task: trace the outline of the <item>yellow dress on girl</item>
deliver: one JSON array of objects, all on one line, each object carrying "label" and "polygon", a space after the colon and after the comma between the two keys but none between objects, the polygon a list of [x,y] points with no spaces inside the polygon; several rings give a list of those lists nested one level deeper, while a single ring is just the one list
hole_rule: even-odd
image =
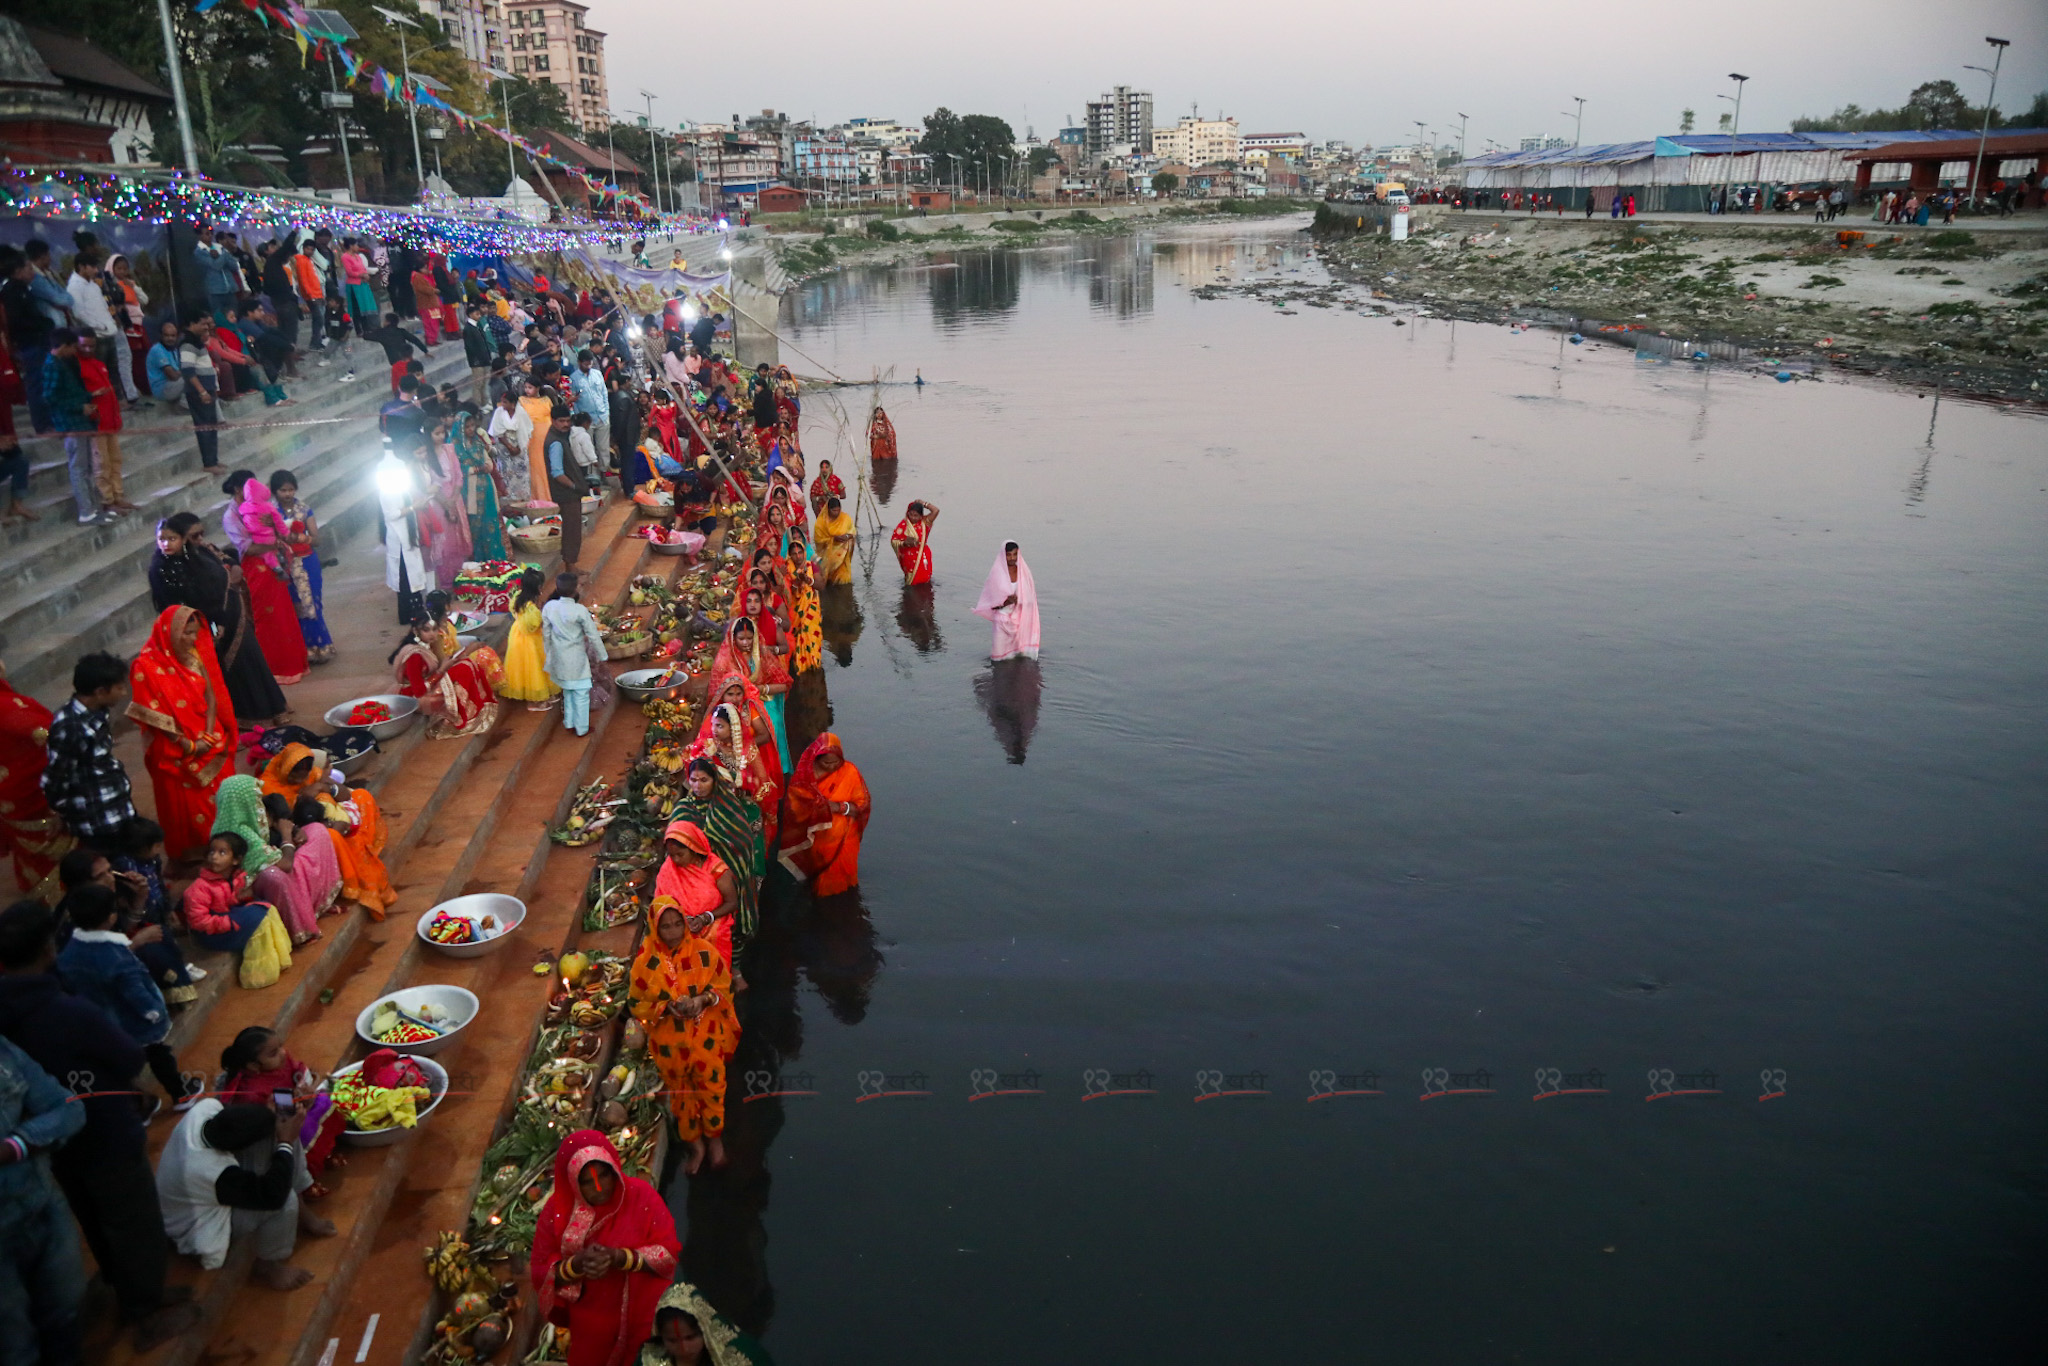
[{"label": "yellow dress on girl", "polygon": [[532,703],[546,703],[558,698],[561,689],[546,674],[541,613],[538,604],[529,602],[519,610],[510,629],[507,649],[503,664],[503,682],[497,691],[501,698]]}]

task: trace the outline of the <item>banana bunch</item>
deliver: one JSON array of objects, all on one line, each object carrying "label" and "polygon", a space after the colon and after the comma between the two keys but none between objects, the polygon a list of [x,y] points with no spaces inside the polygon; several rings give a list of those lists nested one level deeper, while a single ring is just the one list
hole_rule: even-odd
[{"label": "banana bunch", "polygon": [[424,1250],[423,1256],[430,1274],[439,1290],[451,1294],[461,1293],[469,1287],[475,1270],[471,1259],[469,1246],[457,1231],[443,1230],[433,1247]]}]

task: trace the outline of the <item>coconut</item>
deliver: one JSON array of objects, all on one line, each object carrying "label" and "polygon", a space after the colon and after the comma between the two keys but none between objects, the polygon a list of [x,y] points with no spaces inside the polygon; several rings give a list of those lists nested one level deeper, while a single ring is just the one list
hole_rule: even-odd
[{"label": "coconut", "polygon": [[646,1044],[646,1037],[644,1028],[638,1020],[629,1018],[623,1026],[621,1037],[621,1050],[626,1051],[636,1051],[644,1048]]},{"label": "coconut", "polygon": [[478,1360],[487,1360],[502,1348],[508,1337],[507,1323],[501,1316],[492,1315],[481,1320],[471,1332],[470,1343]]},{"label": "coconut", "polygon": [[628,1114],[624,1105],[615,1100],[607,1100],[600,1108],[598,1112],[599,1127],[609,1130],[623,1126],[628,1121]]}]

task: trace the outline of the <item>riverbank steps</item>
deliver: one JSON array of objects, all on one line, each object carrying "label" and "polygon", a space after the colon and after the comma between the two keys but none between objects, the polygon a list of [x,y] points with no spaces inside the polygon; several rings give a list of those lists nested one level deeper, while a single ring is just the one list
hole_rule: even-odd
[{"label": "riverbank steps", "polygon": [[[143,1357],[118,1327],[111,1305],[88,1304],[94,1334],[87,1356],[97,1366],[189,1366],[205,1360],[233,1360],[251,1366],[313,1366],[341,1335],[350,1361],[364,1342],[377,1366],[416,1359],[437,1312],[418,1254],[441,1227],[460,1227],[480,1166],[501,1116],[509,1109],[552,982],[530,971],[536,955],[558,956],[579,934],[583,889],[596,850],[563,848],[548,841],[578,786],[639,752],[646,721],[637,706],[614,703],[582,738],[563,728],[559,712],[536,713],[508,702],[490,732],[460,740],[430,741],[416,725],[356,777],[377,795],[391,831],[384,856],[400,898],[384,921],[375,923],[354,906],[321,921],[322,938],[298,950],[280,982],[257,993],[237,988],[229,962],[211,959],[202,997],[182,1013],[171,1040],[186,1074],[215,1078],[221,1050],[242,1027],[261,1024],[283,1032],[294,1055],[322,1073],[361,1056],[353,1021],[373,999],[407,986],[440,983],[464,986],[488,1003],[489,1027],[471,1030],[437,1058],[457,1080],[428,1123],[396,1146],[348,1149],[349,1163],[323,1178],[333,1191],[314,1208],[338,1227],[334,1239],[301,1238],[293,1262],[314,1273],[310,1284],[284,1294],[248,1284],[250,1256],[240,1244],[220,1271],[204,1273],[191,1258],[173,1257],[171,1281],[189,1287],[203,1315],[198,1328]],[[390,687],[386,656],[398,633],[373,534],[342,549],[343,568],[328,578],[328,615],[343,653],[287,694],[300,717],[317,717],[328,705]],[[414,929],[419,915],[441,900],[473,892],[506,892],[528,901],[529,915],[506,950],[474,960],[422,954]],[[646,541],[630,536],[634,510],[614,495],[586,536],[586,603],[622,605],[636,573],[679,574],[681,559],[652,556]],[[149,1126],[152,1162],[176,1126],[164,1119]],[[501,648],[508,619],[500,615],[483,637]]]},{"label": "riverbank steps", "polygon": [[1534,309],[1751,348],[1776,356],[1828,361],[1868,373],[2017,399],[2048,399],[2048,216],[1929,228],[1882,226],[1861,215],[1825,224],[1767,218],[1597,219],[1445,211],[1420,223],[1410,240],[1326,230],[1319,232],[1319,255],[1334,281],[1449,315],[1499,321]]}]

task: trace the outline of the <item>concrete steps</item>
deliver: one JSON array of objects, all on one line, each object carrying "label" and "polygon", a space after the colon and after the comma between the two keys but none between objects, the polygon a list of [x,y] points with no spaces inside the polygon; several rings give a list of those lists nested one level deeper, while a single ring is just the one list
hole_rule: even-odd
[{"label": "concrete steps", "polygon": [[[288,1047],[315,1068],[331,1068],[362,1055],[352,1027],[357,1013],[378,996],[415,982],[444,981],[471,986],[509,1026],[466,1038],[439,1059],[462,1079],[428,1125],[391,1148],[349,1150],[349,1165],[328,1175],[335,1192],[317,1208],[341,1229],[335,1240],[301,1240],[295,1261],[316,1274],[312,1284],[284,1295],[247,1284],[248,1263],[234,1259],[217,1273],[199,1273],[188,1259],[176,1259],[176,1275],[192,1283],[203,1314],[200,1328],[147,1358],[167,1366],[219,1358],[313,1363],[325,1348],[327,1333],[365,1265],[383,1265],[379,1233],[408,1172],[425,1160],[437,1175],[472,1181],[508,1090],[519,1071],[540,1013],[515,994],[547,987],[529,971],[536,947],[559,953],[565,930],[580,920],[580,899],[553,905],[527,895],[531,910],[517,942],[486,958],[465,961],[423,954],[413,929],[419,913],[485,879],[511,878],[514,895],[535,886],[549,865],[546,831],[564,817],[569,796],[590,770],[612,714],[594,717],[591,737],[578,738],[562,729],[559,712],[530,713],[519,703],[506,703],[493,730],[463,742],[421,740],[379,761],[377,795],[392,832],[384,858],[401,896],[386,922],[370,923],[359,913],[322,922],[327,938],[296,957],[286,993],[275,1000],[273,1027],[289,1030]],[[622,601],[628,580],[651,560],[643,542],[623,535],[634,524],[630,506],[616,503],[605,510],[588,545],[602,547],[585,601]],[[212,1073],[221,1047],[252,1019],[217,1006],[200,1017],[197,1004],[182,1023],[181,1060],[188,1070]],[[125,1339],[94,1354],[110,1364],[130,1356]],[[475,1145],[475,1156],[431,1156],[444,1144]],[[406,1251],[404,1269],[418,1280],[417,1253]],[[392,1343],[412,1327],[392,1321]],[[171,1129],[158,1124],[151,1135],[159,1145]]]},{"label": "concrete steps", "polygon": [[[94,649],[133,654],[155,617],[146,580],[157,520],[183,510],[201,515],[215,543],[225,540],[218,523],[226,502],[219,483],[230,469],[246,466],[265,478],[278,467],[295,470],[329,546],[375,522],[376,492],[367,475],[379,452],[374,416],[390,390],[380,348],[357,346],[358,382],[341,384],[339,363],[292,386],[299,403],[262,411],[259,398],[223,406],[223,421],[261,423],[220,433],[220,470],[203,470],[187,418],[131,414],[136,426],[158,428],[123,439],[126,492],[140,510],[108,526],[80,527],[73,519],[61,445],[46,438],[23,442],[37,470],[29,498],[43,520],[5,528],[0,547],[0,657],[6,657],[15,686],[50,701],[64,695],[75,658]],[[443,345],[427,361],[427,376],[436,384],[467,376],[460,347]]]},{"label": "concrete steps", "polygon": [[[209,1342],[208,1357],[265,1366],[315,1366],[339,1328],[352,1344],[360,1339],[367,1314],[353,1323],[343,1316],[360,1282],[366,1282],[379,1323],[376,1359],[397,1361],[412,1338],[418,1311],[409,1316],[393,1308],[393,1294],[416,1288],[420,1305],[429,1299],[413,1234],[421,1202],[400,1197],[413,1181],[459,1186],[464,1211],[485,1150],[515,1099],[511,1092],[532,1044],[551,979],[535,978],[530,966],[537,952],[556,957],[576,934],[592,850],[557,850],[546,833],[564,818],[575,788],[619,764],[597,762],[600,752],[618,748],[610,729],[620,716],[616,703],[582,739],[562,728],[559,712],[500,714],[506,740],[478,762],[459,792],[442,807],[399,878],[402,892],[418,886],[422,906],[473,890],[500,890],[525,900],[530,910],[514,944],[480,959],[452,959],[421,948],[414,933],[384,971],[365,972],[338,990],[331,1005],[306,1018],[294,1043],[310,1058],[346,1063],[366,1051],[352,1033],[356,1014],[381,995],[415,984],[463,985],[484,1000],[502,1027],[477,1030],[437,1057],[451,1074],[451,1095],[417,1133],[388,1148],[359,1150],[322,1212],[342,1230],[336,1240],[301,1242],[295,1263],[315,1273],[313,1283],[284,1297],[250,1285]],[[643,543],[622,537],[610,544],[591,579],[585,601],[617,603],[648,560]],[[630,514],[605,523],[621,532],[631,526]],[[637,752],[641,724],[623,742]],[[281,1298],[285,1328],[274,1322]]]}]

